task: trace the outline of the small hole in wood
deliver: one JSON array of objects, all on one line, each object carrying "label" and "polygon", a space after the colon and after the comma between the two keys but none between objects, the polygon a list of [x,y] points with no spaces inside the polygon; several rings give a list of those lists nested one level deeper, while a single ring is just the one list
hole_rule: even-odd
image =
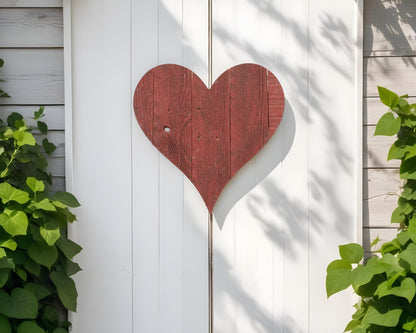
[{"label": "small hole in wood", "polygon": [[219,141],[219,137],[217,135],[215,140],[218,141]]},{"label": "small hole in wood", "polygon": [[197,139],[200,140],[201,140],[201,135],[198,135]]},{"label": "small hole in wood", "polygon": [[201,107],[198,107],[198,110],[201,110]]},{"label": "small hole in wood", "polygon": [[164,129],[165,132],[170,132],[170,128],[167,126],[165,126]]},{"label": "small hole in wood", "polygon": [[170,112],[170,108],[167,108],[167,112]]}]

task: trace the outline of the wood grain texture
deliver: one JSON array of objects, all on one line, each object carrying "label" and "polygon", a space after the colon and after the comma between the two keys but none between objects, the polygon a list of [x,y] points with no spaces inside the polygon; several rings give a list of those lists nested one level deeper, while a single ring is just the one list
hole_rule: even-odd
[{"label": "wood grain texture", "polygon": [[[151,70],[139,83],[135,92],[134,103],[136,117],[144,132],[159,151],[181,170],[195,185],[211,213],[217,199],[225,186],[238,170],[260,151],[276,130],[282,117],[284,108],[284,94],[279,82],[274,75],[263,67],[252,64],[244,64],[233,67],[220,76],[209,91],[201,80],[188,69],[177,65],[161,65]],[[269,94],[273,97],[269,103]]]},{"label": "wood grain texture", "polygon": [[410,96],[416,96],[416,85],[408,83],[413,82],[416,75],[416,57],[373,57],[364,59],[364,97],[378,97],[377,85],[383,86],[401,95],[407,94]]},{"label": "wood grain texture", "polygon": [[412,1],[392,0],[388,1],[378,0],[366,0],[364,7],[364,56],[407,56],[416,55],[416,41],[415,37],[416,25],[416,2]]},{"label": "wood grain texture", "polygon": [[400,160],[392,159],[394,160],[387,161],[388,152],[392,144],[396,141],[397,137],[395,136],[374,136],[375,126],[364,126],[363,131],[363,140],[364,144],[363,151],[363,164],[364,168],[396,168],[400,166]]},{"label": "wood grain texture", "polygon": [[6,105],[16,104],[37,105],[60,104],[64,104],[64,90],[63,49],[3,49],[1,52],[1,57],[5,62],[4,67],[0,69],[0,76],[5,81],[0,83],[3,90],[7,91],[11,98],[4,98],[0,99],[0,104]]},{"label": "wood grain texture", "polygon": [[62,7],[63,5],[63,1],[61,0],[0,0],[0,7],[53,7]]},{"label": "wood grain texture", "polygon": [[363,174],[363,223],[364,227],[391,227],[390,220],[391,214],[397,206],[397,202],[403,182],[399,177],[399,169],[364,169]]},{"label": "wood grain texture", "polygon": [[63,15],[62,8],[0,8],[0,47],[16,48],[21,47],[63,47]]}]

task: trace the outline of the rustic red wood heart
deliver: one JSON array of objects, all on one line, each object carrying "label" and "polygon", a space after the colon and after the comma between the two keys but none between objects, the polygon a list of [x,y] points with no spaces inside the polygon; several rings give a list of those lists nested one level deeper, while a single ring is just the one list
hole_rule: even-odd
[{"label": "rustic red wood heart", "polygon": [[198,76],[186,68],[178,65],[167,64],[156,67],[145,74],[137,86],[134,96],[134,109],[137,120],[145,134],[157,149],[183,172],[197,188],[210,213],[224,187],[243,165],[251,159],[267,142],[278,127],[284,111],[284,95],[281,85],[275,76],[264,67],[254,64],[242,64],[231,68],[225,72],[216,80],[211,89],[208,89]]}]

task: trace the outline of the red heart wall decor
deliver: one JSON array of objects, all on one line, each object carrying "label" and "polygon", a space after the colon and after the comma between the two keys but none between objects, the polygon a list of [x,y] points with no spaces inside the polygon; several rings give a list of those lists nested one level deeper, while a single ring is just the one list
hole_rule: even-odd
[{"label": "red heart wall decor", "polygon": [[224,187],[243,165],[249,161],[267,142],[278,127],[284,111],[284,95],[281,85],[275,76],[264,67],[254,64],[243,64],[230,68],[219,77],[209,90],[198,76],[188,69],[178,65],[167,64],[153,68],[145,74],[138,84],[134,96],[134,109],[137,120],[145,134],[157,149],[183,172],[197,188],[210,213]]}]

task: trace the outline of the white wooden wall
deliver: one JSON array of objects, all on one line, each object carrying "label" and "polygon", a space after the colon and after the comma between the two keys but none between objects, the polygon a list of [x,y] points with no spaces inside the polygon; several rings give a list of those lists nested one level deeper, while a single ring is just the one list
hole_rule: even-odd
[{"label": "white wooden wall", "polygon": [[33,113],[41,104],[45,106],[45,118],[50,130],[48,137],[58,147],[49,160],[49,168],[53,176],[53,185],[52,190],[63,190],[65,186],[65,174],[64,159],[65,155],[64,138],[64,91],[63,26],[62,1],[54,0],[0,0],[0,57],[6,62],[0,73],[1,80],[0,87],[12,97],[0,99],[0,115],[4,119],[6,115],[12,112],[18,112],[27,117],[33,117]]},{"label": "white wooden wall", "polygon": [[[325,292],[325,272],[327,264],[337,256],[337,245],[356,240],[360,224],[360,107],[360,91],[357,87],[360,59],[357,37],[357,3],[350,0],[285,0],[265,1],[243,0],[213,1],[213,66],[214,78],[233,65],[244,62],[254,62],[265,66],[275,73],[284,87],[287,105],[282,123],[270,142],[255,159],[246,165],[225,190],[214,210],[214,329],[215,333],[304,332],[341,332],[350,316],[354,300],[349,292],[327,300]],[[78,213],[80,222],[72,230],[72,235],[84,248],[79,260],[84,271],[77,276],[79,303],[77,315],[72,316],[74,332],[194,333],[208,332],[207,239],[207,213],[201,198],[191,183],[150,144],[139,128],[132,111],[132,95],[136,85],[146,71],[161,63],[176,63],[191,68],[207,83],[207,0],[71,0],[66,3],[72,11],[72,107],[73,168],[72,189],[83,204]]]}]

